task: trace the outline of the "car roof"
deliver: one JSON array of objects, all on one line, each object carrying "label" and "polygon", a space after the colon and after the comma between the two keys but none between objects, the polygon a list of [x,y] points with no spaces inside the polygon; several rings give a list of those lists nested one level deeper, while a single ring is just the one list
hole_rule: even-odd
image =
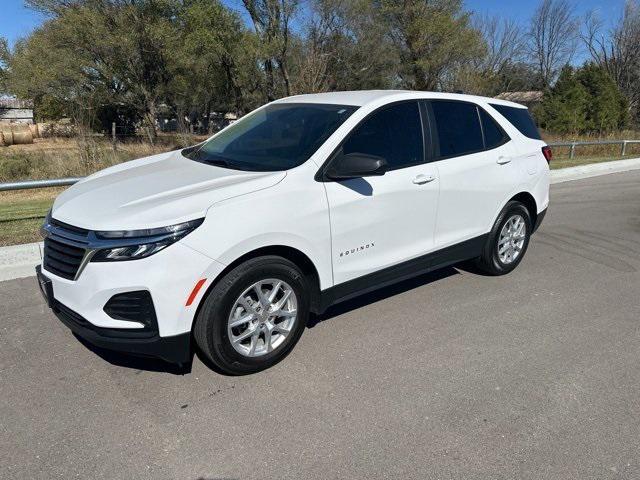
[{"label": "car roof", "polygon": [[527,107],[517,103],[499,99],[465,94],[423,91],[399,90],[363,90],[361,91],[341,91],[321,93],[299,95],[287,97],[277,100],[272,103],[311,103],[362,106],[383,100],[393,101],[415,99],[441,99],[465,101],[471,101],[477,103],[489,103],[521,108]]}]

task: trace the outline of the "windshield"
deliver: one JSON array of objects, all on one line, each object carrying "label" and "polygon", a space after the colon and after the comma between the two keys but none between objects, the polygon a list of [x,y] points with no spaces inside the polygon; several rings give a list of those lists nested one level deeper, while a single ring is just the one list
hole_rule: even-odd
[{"label": "windshield", "polygon": [[252,171],[280,171],[295,167],[306,161],[324,142],[358,107],[327,104],[286,103],[269,105],[262,109],[252,112],[210,140],[197,147],[184,150],[183,155],[194,160],[233,169]]}]

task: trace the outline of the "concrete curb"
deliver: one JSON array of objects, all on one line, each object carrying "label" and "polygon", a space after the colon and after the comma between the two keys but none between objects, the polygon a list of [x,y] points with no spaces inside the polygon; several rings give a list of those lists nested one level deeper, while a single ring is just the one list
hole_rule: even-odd
[{"label": "concrete curb", "polygon": [[26,277],[34,275],[34,267],[41,262],[43,243],[32,243],[5,247],[0,247],[0,281]]},{"label": "concrete curb", "polygon": [[[34,275],[34,267],[41,262],[43,243],[33,243],[4,247],[0,247],[0,281],[26,277]],[[551,171],[551,184],[559,183],[608,174],[640,169],[640,157],[631,159],[580,166]]]},{"label": "concrete curb", "polygon": [[560,169],[551,171],[551,184],[559,183],[615,173],[623,172],[633,170],[640,169],[640,158],[633,158],[622,160],[598,163]]}]

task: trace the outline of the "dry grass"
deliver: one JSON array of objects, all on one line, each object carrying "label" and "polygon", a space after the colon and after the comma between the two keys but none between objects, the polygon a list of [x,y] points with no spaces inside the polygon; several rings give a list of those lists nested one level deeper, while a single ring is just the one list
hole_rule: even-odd
[{"label": "dry grass", "polygon": [[152,146],[146,143],[138,142],[122,144],[118,144],[115,151],[109,142],[92,140],[60,139],[40,139],[32,145],[16,145],[0,149],[0,182],[5,181],[85,176],[99,170],[121,162],[173,149],[173,145]]},{"label": "dry grass", "polygon": [[[118,143],[114,149],[112,144],[105,139],[92,137],[67,139],[61,138],[36,139],[35,143],[30,145],[17,145],[0,148],[0,182],[34,179],[41,179],[85,176],[112,165],[197,143],[202,138],[194,137],[167,137],[159,137],[157,144],[153,145],[138,140]],[[39,228],[54,199],[65,188],[40,189],[0,192],[0,246],[40,241]]]}]

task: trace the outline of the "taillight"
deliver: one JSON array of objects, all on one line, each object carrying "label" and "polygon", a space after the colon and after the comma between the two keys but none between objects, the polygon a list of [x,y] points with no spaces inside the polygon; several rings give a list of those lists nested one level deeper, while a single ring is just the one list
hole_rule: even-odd
[{"label": "taillight", "polygon": [[545,146],[543,147],[542,148],[542,152],[544,156],[548,163],[553,159],[553,156],[551,148],[549,146]]}]

